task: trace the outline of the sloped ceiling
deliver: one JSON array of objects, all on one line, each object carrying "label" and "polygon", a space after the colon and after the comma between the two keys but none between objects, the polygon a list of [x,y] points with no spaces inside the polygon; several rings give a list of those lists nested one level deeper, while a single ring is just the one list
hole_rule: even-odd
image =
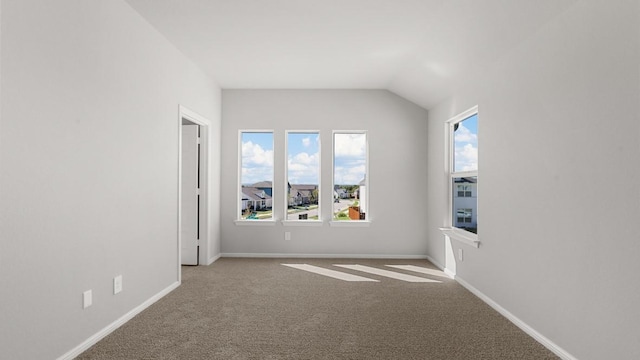
[{"label": "sloped ceiling", "polygon": [[181,51],[226,89],[388,89],[428,109],[446,98],[464,79],[500,58],[577,0],[275,0],[126,0],[130,5]]}]

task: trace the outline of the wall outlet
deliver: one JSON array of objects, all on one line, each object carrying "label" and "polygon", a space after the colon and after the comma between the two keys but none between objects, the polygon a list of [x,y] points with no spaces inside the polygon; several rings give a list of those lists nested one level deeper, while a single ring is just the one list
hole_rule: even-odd
[{"label": "wall outlet", "polygon": [[88,290],[83,293],[83,309],[85,309],[92,305],[92,290]]},{"label": "wall outlet", "polygon": [[285,240],[291,240],[291,232],[285,232]]},{"label": "wall outlet", "polygon": [[122,290],[122,275],[117,275],[119,276],[114,277],[113,282],[113,289],[114,295],[120,293]]},{"label": "wall outlet", "polygon": [[461,261],[462,263],[463,259],[463,250],[464,249],[460,248],[458,250],[458,257],[459,261]]}]

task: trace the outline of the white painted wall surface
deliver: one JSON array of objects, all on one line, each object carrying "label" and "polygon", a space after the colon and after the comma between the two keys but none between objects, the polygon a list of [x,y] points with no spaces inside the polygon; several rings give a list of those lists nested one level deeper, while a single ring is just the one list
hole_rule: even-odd
[{"label": "white painted wall surface", "polygon": [[[223,254],[267,254],[398,255],[421,256],[426,255],[426,241],[425,209],[419,206],[426,198],[426,111],[419,107],[387,91],[381,90],[223,90],[222,140],[222,183],[221,222]],[[366,130],[369,144],[369,208],[367,216],[371,221],[370,227],[347,228],[343,227],[330,227],[326,221],[322,227],[285,227],[279,222],[274,226],[238,226],[233,223],[237,219],[238,164],[238,131],[245,129],[273,129],[275,142],[274,209],[276,220],[284,219],[284,202],[285,130],[320,130],[322,171],[321,182],[322,215],[325,220],[331,219],[333,202],[332,175],[332,130]],[[284,231],[291,231],[291,241],[284,241]],[[404,193],[411,196],[397,196]]]},{"label": "white painted wall surface", "polygon": [[[2,0],[2,30],[0,148],[0,325],[0,359],[51,359],[60,357],[127,313],[178,281],[177,211],[178,207],[178,111],[180,103],[216,123],[213,139],[219,139],[220,89],[162,37],[123,1],[62,0],[58,1]],[[123,275],[123,292],[114,296],[112,290],[113,276]],[[93,306],[82,310],[82,292],[91,289],[93,293]],[[213,180],[219,173],[219,157],[213,160]],[[218,216],[213,206],[212,217]],[[217,240],[218,230],[212,230]]]},{"label": "white painted wall surface", "polygon": [[453,241],[454,248],[464,248],[464,261],[450,265],[458,276],[577,359],[640,359],[640,280],[638,220],[640,216],[640,109],[640,25],[638,1],[578,1],[562,14],[549,22],[534,35],[458,89],[452,98],[429,112],[428,158],[429,162],[428,221],[429,255],[442,264],[453,259],[443,236],[438,229],[446,218],[446,178],[443,173],[444,150],[443,137],[445,120],[477,104],[479,108],[479,250]]}]

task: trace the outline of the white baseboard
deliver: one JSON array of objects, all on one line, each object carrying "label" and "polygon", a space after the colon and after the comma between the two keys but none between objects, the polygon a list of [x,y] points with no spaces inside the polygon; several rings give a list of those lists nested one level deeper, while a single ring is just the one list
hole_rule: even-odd
[{"label": "white baseboard", "polygon": [[444,267],[443,272],[451,278],[454,279],[456,279],[456,273],[455,273],[449,269]]},{"label": "white baseboard", "polygon": [[549,339],[544,336],[504,308],[480,291],[458,276],[454,279],[472,293],[490,306],[517,326],[522,330],[555,354],[564,360],[578,360],[576,358]]},{"label": "white baseboard", "polygon": [[218,254],[213,257],[209,258],[206,265],[210,265],[216,261],[221,257],[221,254]]},{"label": "white baseboard", "polygon": [[440,269],[440,270],[444,271],[444,266],[433,258],[427,254],[426,259],[429,261],[434,265]]},{"label": "white baseboard", "polygon": [[455,279],[455,275],[457,275],[450,270],[446,268],[440,263],[438,262],[430,256],[427,255],[426,258],[429,261],[434,265],[444,272],[446,275],[453,279]]},{"label": "white baseboard", "polygon": [[179,286],[180,286],[180,282],[175,282],[140,305],[130,311],[89,338],[57,359],[58,360],[70,360],[75,358],[121,326],[160,299],[168,294]]},{"label": "white baseboard", "polygon": [[427,259],[426,255],[401,255],[393,254],[395,255],[387,254],[305,254],[277,253],[222,253],[220,257],[235,258],[242,258],[240,257],[249,258],[317,258],[354,259]]}]

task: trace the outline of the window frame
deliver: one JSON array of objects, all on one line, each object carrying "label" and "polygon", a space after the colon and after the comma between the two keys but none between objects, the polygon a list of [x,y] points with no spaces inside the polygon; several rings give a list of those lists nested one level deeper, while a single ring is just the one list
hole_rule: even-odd
[{"label": "window frame", "polygon": [[[276,222],[275,213],[276,215],[276,201],[273,201],[274,197],[275,183],[275,162],[276,158],[275,135],[275,129],[238,129],[238,149],[237,153],[238,159],[237,163],[238,165],[236,195],[236,220],[234,221],[236,225],[262,225],[273,226]],[[272,194],[271,198],[272,210],[272,214],[270,219],[242,219],[241,213],[242,211],[242,168],[243,164],[242,159],[242,138],[243,133],[268,133],[272,135],[273,167],[273,173],[271,181],[272,185]]]},{"label": "window frame", "polygon": [[[329,225],[339,227],[343,226],[350,227],[368,227],[372,221],[371,212],[370,185],[370,167],[369,162],[370,154],[369,147],[370,135],[367,130],[332,130],[331,142],[332,146],[331,150],[332,154],[331,179],[331,190],[329,195],[332,198]],[[335,158],[336,134],[365,134],[365,177],[364,175],[365,187],[365,207],[364,211],[365,215],[365,220],[334,220],[333,198],[333,194],[336,185],[335,180]]]},{"label": "window frame", "polygon": [[473,209],[471,208],[457,208],[456,211],[456,222],[459,223],[472,223],[473,213]]},{"label": "window frame", "polygon": [[[285,146],[284,183],[283,193],[284,201],[284,218],[282,221],[283,226],[322,226],[323,222],[322,209],[322,176],[322,138],[320,130],[285,130]],[[318,220],[310,219],[294,219],[292,220],[288,219],[288,206],[289,196],[288,192],[289,178],[289,134],[316,134],[319,139],[318,144],[318,207]]]},{"label": "window frame", "polygon": [[[458,195],[456,196],[459,197],[472,197],[472,191],[470,185],[466,185],[458,184],[455,186],[457,187],[456,191]],[[459,189],[462,187],[462,190]],[[468,187],[468,191],[467,189]]]},{"label": "window frame", "polygon": [[[455,182],[455,178],[474,177],[479,180],[478,173],[478,169],[471,171],[455,171],[455,141],[454,137],[455,125],[475,115],[479,116],[478,106],[477,105],[449,119],[445,124],[445,152],[446,156],[445,169],[447,196],[447,214],[444,227],[440,228],[443,233],[451,238],[475,247],[479,247],[480,241],[478,235],[469,231],[455,227],[455,218],[457,214],[454,215],[454,199],[457,192],[457,188]],[[476,181],[476,219],[478,218],[479,210],[479,205],[477,202],[478,193],[477,180]]]}]

